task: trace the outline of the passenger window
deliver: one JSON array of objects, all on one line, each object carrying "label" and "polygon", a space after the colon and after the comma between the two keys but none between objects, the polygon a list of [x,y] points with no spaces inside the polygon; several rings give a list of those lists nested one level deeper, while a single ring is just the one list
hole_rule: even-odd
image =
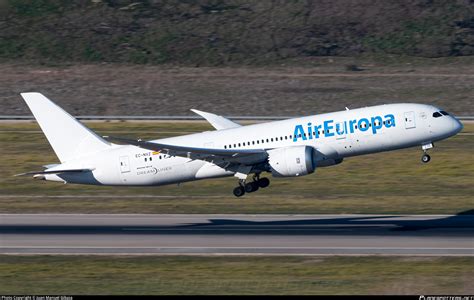
[{"label": "passenger window", "polygon": [[436,118],[443,116],[438,112],[434,112],[436,113],[433,113],[433,117]]},{"label": "passenger window", "polygon": [[151,156],[149,160],[152,161],[152,157]]},{"label": "passenger window", "polygon": [[259,144],[259,140],[257,140],[257,144]]}]

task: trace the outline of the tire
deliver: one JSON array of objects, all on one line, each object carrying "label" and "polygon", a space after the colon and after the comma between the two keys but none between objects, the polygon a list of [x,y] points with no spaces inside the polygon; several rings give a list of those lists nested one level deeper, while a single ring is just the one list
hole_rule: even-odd
[{"label": "tire", "polygon": [[428,154],[424,154],[422,157],[422,159],[421,159],[423,163],[428,163],[430,160],[431,159],[429,155]]},{"label": "tire", "polygon": [[235,188],[234,188],[233,192],[234,196],[239,197],[243,196],[245,193],[245,189],[243,187],[239,186]]},{"label": "tire", "polygon": [[254,180],[251,184],[253,188],[253,190],[254,192],[258,190],[259,188],[259,183],[255,181]]},{"label": "tire", "polygon": [[271,181],[267,178],[260,178],[258,182],[259,187],[261,188],[265,188],[269,186],[270,182]]},{"label": "tire", "polygon": [[254,191],[255,191],[255,189],[253,183],[246,183],[245,186],[245,191],[246,193],[250,193]]}]

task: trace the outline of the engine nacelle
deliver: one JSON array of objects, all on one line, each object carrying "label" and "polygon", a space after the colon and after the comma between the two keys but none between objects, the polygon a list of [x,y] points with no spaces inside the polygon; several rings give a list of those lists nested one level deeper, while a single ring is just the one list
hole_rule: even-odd
[{"label": "engine nacelle", "polygon": [[343,158],[335,158],[337,159],[331,158],[327,158],[322,160],[317,160],[317,162],[316,162],[318,167],[326,167],[335,165],[339,164],[343,162]]},{"label": "engine nacelle", "polygon": [[268,151],[269,157],[269,163],[272,175],[275,177],[291,177],[307,175],[313,173],[316,167],[316,152],[314,148],[309,146],[295,146],[293,147],[287,147],[270,150]]}]

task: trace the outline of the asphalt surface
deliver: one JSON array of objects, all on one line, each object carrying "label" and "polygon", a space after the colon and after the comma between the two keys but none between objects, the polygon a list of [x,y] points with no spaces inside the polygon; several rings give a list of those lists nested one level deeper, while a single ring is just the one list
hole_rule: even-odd
[{"label": "asphalt surface", "polygon": [[469,256],[474,256],[474,215],[424,215],[408,216],[386,215],[132,215],[4,214],[0,216],[0,253],[7,254],[185,254],[212,255],[402,255]]}]

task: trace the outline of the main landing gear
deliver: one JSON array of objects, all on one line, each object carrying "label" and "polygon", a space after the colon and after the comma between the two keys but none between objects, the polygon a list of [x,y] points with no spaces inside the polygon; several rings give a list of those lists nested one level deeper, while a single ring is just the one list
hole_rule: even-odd
[{"label": "main landing gear", "polygon": [[265,188],[269,186],[270,182],[271,181],[267,178],[260,178],[258,173],[253,178],[253,182],[245,182],[245,179],[243,179],[239,180],[239,186],[235,188],[234,187],[233,193],[236,197],[240,197],[242,196],[246,193],[251,193],[256,191],[260,188]]},{"label": "main landing gear", "polygon": [[423,163],[427,163],[429,162],[431,158],[430,155],[427,154],[427,150],[433,148],[433,144],[431,143],[427,144],[422,145],[423,154],[421,160]]}]

